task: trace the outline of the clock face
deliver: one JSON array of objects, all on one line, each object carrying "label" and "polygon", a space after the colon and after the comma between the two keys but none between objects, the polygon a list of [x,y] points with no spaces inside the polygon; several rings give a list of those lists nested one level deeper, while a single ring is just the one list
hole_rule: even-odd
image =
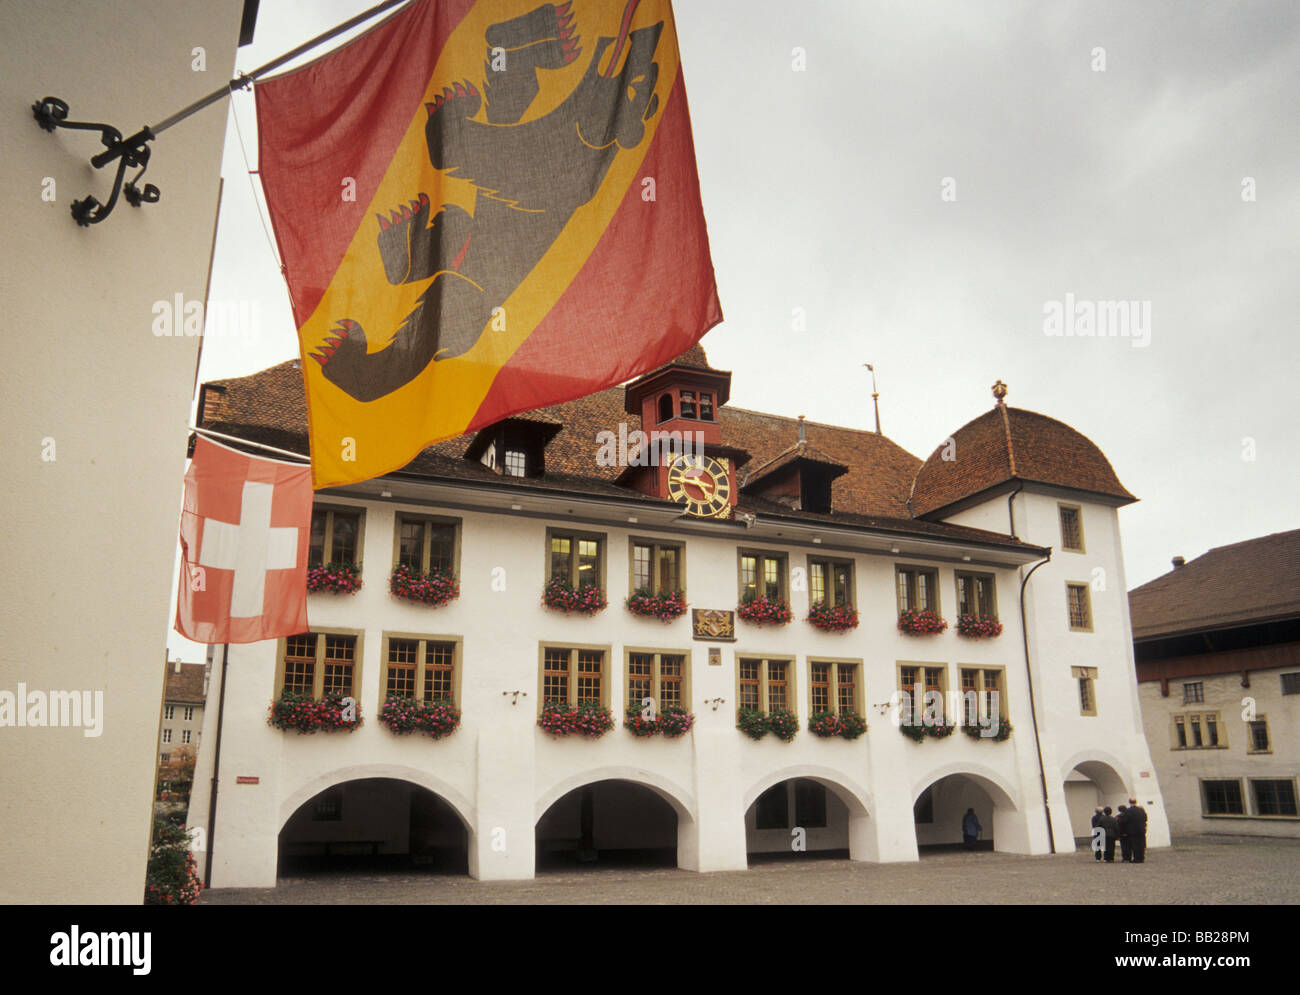
[{"label": "clock face", "polygon": [[679,455],[668,469],[668,491],[670,499],[684,506],[687,513],[697,517],[711,517],[726,518],[731,514],[729,468],[726,462],[700,455]]}]

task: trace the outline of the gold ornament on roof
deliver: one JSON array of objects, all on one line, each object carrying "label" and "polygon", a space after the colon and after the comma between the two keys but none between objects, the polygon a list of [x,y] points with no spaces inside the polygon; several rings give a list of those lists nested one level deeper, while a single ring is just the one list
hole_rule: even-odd
[{"label": "gold ornament on roof", "polygon": [[1006,395],[1008,390],[1007,385],[998,379],[992,388],[992,392],[998,404],[1002,404]]}]

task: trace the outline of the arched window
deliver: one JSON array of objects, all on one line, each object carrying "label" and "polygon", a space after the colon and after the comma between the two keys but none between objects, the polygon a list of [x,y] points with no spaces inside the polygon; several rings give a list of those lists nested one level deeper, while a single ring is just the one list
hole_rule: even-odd
[{"label": "arched window", "polygon": [[673,415],[673,399],[671,393],[666,393],[660,397],[659,402],[658,420],[661,422],[672,419]]}]

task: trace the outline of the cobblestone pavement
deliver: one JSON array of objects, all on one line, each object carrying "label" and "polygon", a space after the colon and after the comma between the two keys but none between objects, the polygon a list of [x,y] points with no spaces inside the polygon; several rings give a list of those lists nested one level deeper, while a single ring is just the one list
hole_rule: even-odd
[{"label": "cobblestone pavement", "polygon": [[200,905],[493,904],[919,904],[924,903],[1101,904],[1293,904],[1300,900],[1300,840],[1253,838],[1197,837],[1164,849],[1149,850],[1143,865],[1097,864],[1090,852],[1050,856],[1023,856],[990,852],[944,852],[924,855],[918,863],[870,864],[806,855],[757,865],[746,871],[701,874],[674,869],[588,868],[544,873],[531,881],[483,882],[466,877],[402,872],[323,872],[312,877],[282,878],[275,889],[217,889],[203,892]]}]

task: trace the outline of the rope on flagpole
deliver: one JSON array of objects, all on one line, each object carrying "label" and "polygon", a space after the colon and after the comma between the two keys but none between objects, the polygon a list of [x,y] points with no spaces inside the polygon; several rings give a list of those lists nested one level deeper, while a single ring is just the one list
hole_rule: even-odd
[{"label": "rope on flagpole", "polygon": [[238,437],[221,433],[208,429],[189,426],[188,431],[207,438],[232,442],[289,457],[300,463],[310,464],[310,457],[302,454],[259,443]]},{"label": "rope on flagpole", "polygon": [[[116,127],[100,123],[68,121],[69,105],[59,98],[48,96],[32,104],[34,118],[42,129],[51,132],[58,128],[98,131],[105,149],[91,158],[90,163],[97,170],[118,159],[118,165],[110,197],[105,205],[90,195],[71,204],[71,213],[77,224],[84,227],[101,222],[111,214],[120,193],[134,208],[160,200],[160,190],[154,184],[136,185],[147,169],[151,150],[147,144],[165,130],[235,92],[251,85],[253,81],[341,34],[409,0],[384,0],[378,4],[317,36],[246,74],[241,73],[224,85],[153,125],[147,125],[125,139]],[[139,172],[123,187],[126,168],[139,166]]]}]

